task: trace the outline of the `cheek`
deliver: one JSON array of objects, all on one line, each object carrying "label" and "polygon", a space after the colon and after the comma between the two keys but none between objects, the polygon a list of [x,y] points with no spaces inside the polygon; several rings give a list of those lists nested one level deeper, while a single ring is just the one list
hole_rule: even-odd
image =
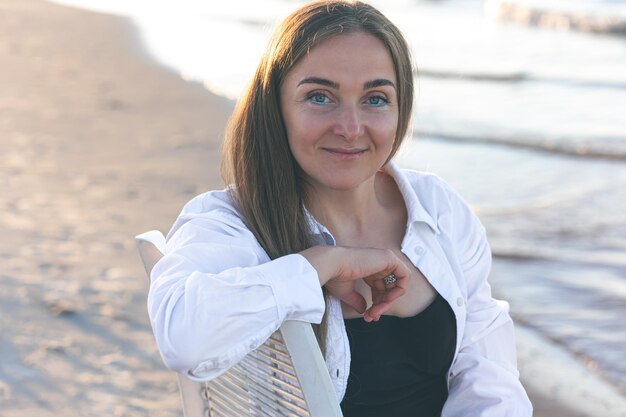
[{"label": "cheek", "polygon": [[385,117],[380,117],[372,121],[371,125],[370,125],[375,138],[381,142],[390,142],[390,146],[395,140],[397,130],[398,120],[396,116],[388,115]]},{"label": "cheek", "polygon": [[319,117],[317,117],[306,112],[302,112],[298,113],[297,111],[290,114],[289,121],[285,120],[289,144],[293,151],[295,149],[314,144],[316,140],[321,136],[325,125],[324,121]]},{"label": "cheek", "polygon": [[306,130],[302,128],[302,126],[298,124],[293,124],[288,131],[288,143],[292,154],[300,166],[302,163],[303,158],[306,158],[306,154],[309,153],[310,143],[310,138],[307,134]]}]

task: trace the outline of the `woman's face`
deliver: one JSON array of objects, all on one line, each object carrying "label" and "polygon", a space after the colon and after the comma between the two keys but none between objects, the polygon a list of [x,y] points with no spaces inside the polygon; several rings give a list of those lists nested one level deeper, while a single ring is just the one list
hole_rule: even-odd
[{"label": "woman's face", "polygon": [[398,119],[396,80],[392,58],[383,43],[371,35],[358,32],[353,34],[339,35],[323,42],[314,48],[289,71],[281,87],[281,105],[291,151],[306,176],[307,184],[317,191],[331,190],[352,190],[370,181],[389,157],[395,138]]}]

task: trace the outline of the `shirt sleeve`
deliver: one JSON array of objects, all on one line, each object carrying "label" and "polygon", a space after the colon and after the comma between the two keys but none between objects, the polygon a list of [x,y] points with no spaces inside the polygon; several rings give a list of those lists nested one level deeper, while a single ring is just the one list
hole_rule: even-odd
[{"label": "shirt sleeve", "polygon": [[289,255],[273,260],[269,259],[252,234],[234,214],[215,211],[195,216],[185,215],[187,219],[168,236],[167,253],[153,268],[148,299],[148,310],[154,334],[164,362],[168,367],[196,380],[207,380],[217,377],[242,359],[245,355],[259,346],[287,319],[319,323],[324,313],[324,300],[316,271],[303,256],[296,254]]},{"label": "shirt sleeve", "polygon": [[486,238],[485,229],[463,200],[452,191],[452,227],[459,249],[459,262],[466,281],[466,318],[465,327],[458,354],[450,370],[449,389],[449,396],[442,413],[443,417],[532,417],[532,406],[524,389],[520,382],[517,367],[513,321],[509,315],[506,303],[494,300],[487,280],[491,267],[491,252]]}]

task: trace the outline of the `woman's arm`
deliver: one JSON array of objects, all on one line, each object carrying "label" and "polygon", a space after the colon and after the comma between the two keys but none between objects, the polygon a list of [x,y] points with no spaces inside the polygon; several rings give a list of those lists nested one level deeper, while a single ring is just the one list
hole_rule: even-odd
[{"label": "woman's arm", "polygon": [[[233,214],[218,210],[190,217],[168,237],[168,251],[152,270],[148,307],[153,330],[163,358],[168,367],[197,379],[211,379],[221,374],[266,340],[286,319],[320,323],[325,307],[321,287],[324,283],[333,294],[350,300],[354,280],[360,277],[370,281],[380,295],[377,303],[367,311],[376,320],[403,291],[408,274],[402,271],[404,265],[394,255],[382,250],[333,247],[313,247],[301,253],[270,260],[241,220]],[[382,277],[393,271],[399,276],[396,285],[386,288],[382,283]]]},{"label": "woman's arm", "polygon": [[325,305],[316,271],[304,257],[294,254],[270,261],[252,236],[235,217],[215,212],[187,222],[168,238],[168,252],[152,269],[148,308],[154,334],[163,359],[168,367],[196,379],[209,379],[219,375],[265,341],[286,320],[298,320],[318,323],[322,318]]}]

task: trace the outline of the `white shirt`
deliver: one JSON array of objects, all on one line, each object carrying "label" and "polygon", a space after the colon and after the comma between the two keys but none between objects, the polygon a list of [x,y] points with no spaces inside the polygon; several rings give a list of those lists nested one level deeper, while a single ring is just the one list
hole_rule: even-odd
[{"label": "white shirt", "polygon": [[[302,255],[294,254],[271,260],[245,225],[229,197],[228,190],[205,193],[194,198],[186,205],[167,236],[167,253],[152,269],[148,308],[157,343],[167,366],[196,380],[207,380],[217,377],[261,344],[287,319],[319,323],[326,308],[316,271]],[[390,162],[385,171],[395,179],[404,198],[408,213],[408,221],[401,249],[452,308],[456,318],[457,340],[454,359],[448,374],[449,395],[442,413],[443,417],[532,416],[532,406],[520,382],[517,370],[513,323],[506,304],[493,299],[487,279],[491,266],[491,254],[483,227],[461,197],[437,176],[399,169]],[[339,399],[345,394],[350,365],[350,352],[339,300],[330,298],[326,362]],[[335,240],[326,228],[311,218],[312,230],[320,232],[318,238],[333,245]]]}]

